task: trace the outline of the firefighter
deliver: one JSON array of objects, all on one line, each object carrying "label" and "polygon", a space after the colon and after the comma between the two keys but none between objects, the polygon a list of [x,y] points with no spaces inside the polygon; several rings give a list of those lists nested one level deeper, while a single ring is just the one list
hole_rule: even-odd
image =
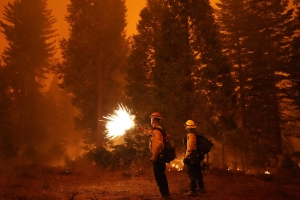
[{"label": "firefighter", "polygon": [[164,145],[163,136],[162,132],[154,128],[162,129],[160,122],[162,118],[160,114],[161,113],[155,112],[148,117],[151,119],[152,130],[148,130],[138,126],[138,130],[149,136],[150,136],[150,142],[149,147],[152,154],[151,159],[150,159],[152,163],[153,167],[154,176],[159,189],[162,198],[168,197],[170,196],[169,191],[167,178],[165,173],[166,169],[166,165],[165,162],[160,162],[159,160],[159,156],[162,152],[164,148]]},{"label": "firefighter", "polygon": [[[193,120],[188,120],[185,125],[186,133],[187,133],[186,140],[186,151],[185,156],[183,162],[186,164],[187,168],[187,172],[189,176],[190,180],[190,191],[186,193],[183,194],[186,196],[197,196],[197,191],[202,192],[204,192],[204,187],[203,176],[201,170],[201,166],[200,164],[203,159],[198,153],[197,149],[196,138],[196,126]],[[197,187],[198,184],[198,189]]]}]

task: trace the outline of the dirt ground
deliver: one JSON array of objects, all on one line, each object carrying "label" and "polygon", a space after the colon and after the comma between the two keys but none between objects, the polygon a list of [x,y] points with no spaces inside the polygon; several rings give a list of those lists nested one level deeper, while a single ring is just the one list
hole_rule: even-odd
[{"label": "dirt ground", "polygon": [[[16,170],[12,168],[7,171],[2,170],[0,182],[0,200],[87,200],[98,200],[135,199],[157,199],[159,194],[158,188],[153,176],[152,169],[143,169],[135,171],[123,171],[113,172],[109,170],[90,168],[84,170],[70,171],[67,169],[58,169],[33,166]],[[236,172],[230,172],[214,169],[207,170],[203,171],[205,185],[206,189],[205,193],[199,193],[199,197],[184,197],[183,193],[189,191],[189,179],[184,169],[181,171],[177,171],[169,166],[166,172],[169,184],[171,196],[169,199],[194,199],[217,200],[235,200],[239,199],[248,200],[285,200],[283,199],[293,200],[300,199],[300,182],[299,178],[278,179],[264,173],[262,176],[246,175]]]}]

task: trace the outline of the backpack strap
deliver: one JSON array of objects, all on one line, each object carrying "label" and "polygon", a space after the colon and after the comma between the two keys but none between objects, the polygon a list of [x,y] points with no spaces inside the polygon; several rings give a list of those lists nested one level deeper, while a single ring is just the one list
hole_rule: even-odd
[{"label": "backpack strap", "polygon": [[151,129],[153,130],[159,130],[163,135],[164,137],[165,135],[165,133],[163,128],[160,128],[156,126]]},{"label": "backpack strap", "polygon": [[197,155],[199,155],[198,148],[198,142],[197,137],[197,132],[195,130],[193,131],[188,132],[194,134],[196,142],[196,148],[197,149],[193,150],[192,154]]},{"label": "backpack strap", "polygon": [[162,133],[163,137],[163,140],[165,144],[167,141],[167,136],[163,128],[160,128],[156,126],[151,129],[153,130],[158,130]]}]

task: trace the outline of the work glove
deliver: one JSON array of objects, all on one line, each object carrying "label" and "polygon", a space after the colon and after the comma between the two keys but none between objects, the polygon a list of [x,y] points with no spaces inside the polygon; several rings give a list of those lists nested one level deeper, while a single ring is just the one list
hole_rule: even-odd
[{"label": "work glove", "polygon": [[184,164],[190,164],[190,159],[188,158],[184,158],[183,161]]}]

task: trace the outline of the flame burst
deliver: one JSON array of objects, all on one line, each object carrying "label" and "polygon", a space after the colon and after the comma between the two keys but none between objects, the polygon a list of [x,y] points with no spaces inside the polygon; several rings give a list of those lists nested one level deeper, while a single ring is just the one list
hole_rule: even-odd
[{"label": "flame burst", "polygon": [[122,105],[123,104],[119,105],[118,103],[118,107],[120,107],[116,110],[114,110],[113,114],[109,114],[108,116],[103,116],[104,120],[105,118],[106,124],[107,133],[108,131],[107,137],[111,139],[115,139],[119,137],[124,135],[126,131],[133,127],[134,127],[135,123],[134,122],[135,116],[131,114],[130,110]]}]

